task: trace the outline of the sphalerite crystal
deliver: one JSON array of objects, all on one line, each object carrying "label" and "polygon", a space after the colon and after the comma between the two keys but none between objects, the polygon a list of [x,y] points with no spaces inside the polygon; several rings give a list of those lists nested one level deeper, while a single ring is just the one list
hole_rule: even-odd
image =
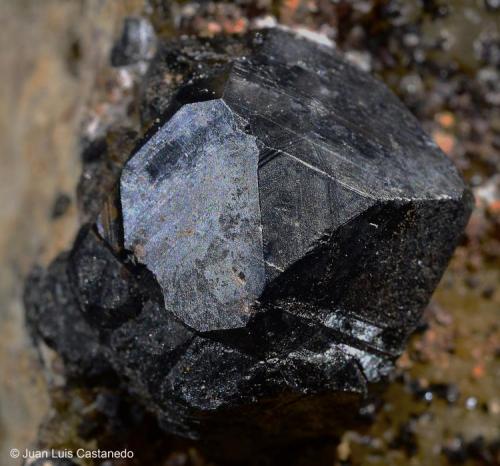
[{"label": "sphalerite crystal", "polygon": [[[248,439],[314,436],[330,432],[366,394],[369,384],[387,377],[445,268],[471,211],[471,197],[455,167],[420,127],[416,120],[384,85],[353,66],[332,49],[277,29],[238,38],[217,39],[209,43],[190,38],[161,46],[142,87],[143,115],[145,122],[161,116],[162,122],[125,164],[116,187],[94,225],[84,225],[70,254],[65,254],[45,271],[38,269],[28,283],[26,294],[27,314],[32,332],[62,354],[69,375],[89,377],[114,371],[128,391],[152,411],[168,431],[191,437],[244,432]],[[174,94],[171,75],[181,81]]]}]

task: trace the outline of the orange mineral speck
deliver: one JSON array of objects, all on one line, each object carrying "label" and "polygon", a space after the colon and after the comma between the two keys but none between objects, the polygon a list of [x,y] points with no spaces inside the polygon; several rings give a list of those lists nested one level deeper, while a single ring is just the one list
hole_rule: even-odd
[{"label": "orange mineral speck", "polygon": [[296,11],[299,6],[300,2],[300,0],[286,0],[285,3],[285,7],[290,10],[291,10],[292,13]]},{"label": "orange mineral speck", "polygon": [[488,205],[488,208],[489,212],[493,215],[500,215],[500,200],[495,200]]},{"label": "orange mineral speck", "polygon": [[455,118],[453,114],[450,112],[442,112],[437,114],[436,119],[440,126],[444,128],[448,129],[454,126],[455,122]]},{"label": "orange mineral speck", "polygon": [[218,34],[222,32],[222,28],[219,23],[213,22],[209,22],[207,25],[207,29],[210,34]]},{"label": "orange mineral speck", "polygon": [[224,23],[224,29],[226,33],[235,34],[240,34],[245,32],[247,28],[247,21],[243,18],[238,18],[237,20],[233,21],[229,21],[229,20]]},{"label": "orange mineral speck", "polygon": [[479,379],[484,377],[485,373],[485,368],[483,364],[478,364],[472,368],[472,375],[475,379]]},{"label": "orange mineral speck", "polygon": [[444,152],[448,155],[452,152],[455,146],[455,138],[451,135],[445,132],[439,130],[435,130],[432,134],[433,139],[440,148]]}]

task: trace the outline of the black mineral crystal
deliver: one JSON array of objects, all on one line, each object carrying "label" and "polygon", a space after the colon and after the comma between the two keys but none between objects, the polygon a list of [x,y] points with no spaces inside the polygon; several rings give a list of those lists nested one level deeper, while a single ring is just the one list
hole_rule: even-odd
[{"label": "black mineral crystal", "polygon": [[26,287],[27,320],[35,338],[44,341],[64,358],[68,377],[85,378],[113,373],[127,392],[154,413],[166,431],[193,438],[238,435],[241,441],[312,437],[332,433],[353,418],[369,387],[388,376],[441,276],[470,214],[471,197],[454,165],[424,132],[414,117],[384,85],[344,60],[334,49],[278,29],[210,41],[186,39],[160,45],[141,87],[143,123],[158,121],[125,164],[114,189],[93,224],[83,225],[73,248],[46,270],[36,269]]}]

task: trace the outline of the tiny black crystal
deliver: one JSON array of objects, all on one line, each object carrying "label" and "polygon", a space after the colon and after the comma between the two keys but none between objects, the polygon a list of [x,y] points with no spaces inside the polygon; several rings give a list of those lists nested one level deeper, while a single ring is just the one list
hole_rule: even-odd
[{"label": "tiny black crystal", "polygon": [[[143,118],[164,118],[155,133],[131,156],[123,169],[113,199],[119,213],[111,223],[100,216],[93,227],[84,227],[71,253],[60,258],[44,273],[40,272],[28,283],[26,297],[28,320],[35,335],[41,337],[73,367],[86,371],[93,357],[103,370],[110,366],[130,392],[153,412],[166,430],[189,437],[245,432],[245,438],[307,437],[331,432],[344,419],[354,416],[353,406],[367,394],[368,386],[388,376],[442,274],[468,218],[472,199],[455,167],[423,131],[416,120],[383,84],[346,62],[336,51],[279,29],[206,43],[189,39],[160,47],[143,84]],[[184,82],[173,95],[164,70],[182,75]]]}]

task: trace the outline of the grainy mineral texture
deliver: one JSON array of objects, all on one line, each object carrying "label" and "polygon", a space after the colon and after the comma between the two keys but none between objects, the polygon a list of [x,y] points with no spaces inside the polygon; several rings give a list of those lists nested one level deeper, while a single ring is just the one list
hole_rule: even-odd
[{"label": "grainy mineral texture", "polygon": [[[58,351],[80,377],[89,369],[114,372],[129,392],[155,414],[165,430],[188,437],[235,438],[248,443],[318,436],[345,427],[371,386],[390,374],[447,264],[471,211],[471,196],[455,168],[408,111],[384,85],[350,64],[331,48],[275,28],[243,37],[205,41],[187,39],[160,46],[143,83],[143,121],[161,120],[126,163],[113,191],[94,224],[84,226],[71,252],[59,258],[46,272],[38,270],[26,287],[27,314],[33,333]],[[175,94],[170,76],[178,76]]]}]

